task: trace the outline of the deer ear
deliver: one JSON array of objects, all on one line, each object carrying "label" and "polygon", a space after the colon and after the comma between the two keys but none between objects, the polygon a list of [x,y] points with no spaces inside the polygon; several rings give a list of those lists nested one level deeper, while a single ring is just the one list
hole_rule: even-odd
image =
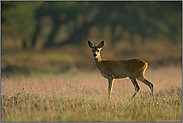
[{"label": "deer ear", "polygon": [[98,45],[98,48],[102,48],[104,45],[104,41],[100,41],[102,42]]},{"label": "deer ear", "polygon": [[91,48],[93,48],[93,44],[88,40],[88,46]]}]

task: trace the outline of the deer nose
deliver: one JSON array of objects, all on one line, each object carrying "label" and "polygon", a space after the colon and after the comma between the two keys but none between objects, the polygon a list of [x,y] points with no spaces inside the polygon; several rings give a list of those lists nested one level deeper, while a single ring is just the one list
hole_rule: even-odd
[{"label": "deer nose", "polygon": [[94,54],[92,55],[95,57],[98,55]]}]

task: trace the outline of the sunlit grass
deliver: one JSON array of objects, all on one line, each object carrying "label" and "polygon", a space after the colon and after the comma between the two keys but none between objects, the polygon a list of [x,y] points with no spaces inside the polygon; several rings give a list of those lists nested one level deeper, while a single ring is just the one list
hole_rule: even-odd
[{"label": "sunlit grass", "polygon": [[15,121],[18,122],[42,122],[47,121],[51,122],[72,121],[121,121],[133,122],[144,121],[152,122],[161,121],[182,121],[182,83],[181,68],[173,67],[168,67],[170,68],[147,69],[146,77],[154,84],[154,97],[151,97],[149,87],[138,81],[139,85],[141,89],[134,99],[130,99],[135,89],[129,79],[114,80],[112,99],[108,101],[107,84],[107,80],[100,75],[99,71],[93,72],[79,72],[75,74],[68,73],[56,75],[52,74],[46,74],[32,75],[28,77],[17,77],[1,78],[1,122],[11,122]]}]

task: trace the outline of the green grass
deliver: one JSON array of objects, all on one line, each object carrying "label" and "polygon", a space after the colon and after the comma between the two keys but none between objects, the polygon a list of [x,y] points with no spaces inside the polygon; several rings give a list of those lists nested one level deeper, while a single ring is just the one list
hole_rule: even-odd
[{"label": "green grass", "polygon": [[114,81],[112,96],[111,100],[108,100],[107,87],[107,80],[102,77],[99,72],[82,72],[75,74],[69,74],[71,73],[56,75],[49,74],[47,75],[34,75],[27,77],[23,77],[15,78],[17,77],[2,78],[1,87],[1,122],[50,122],[73,121],[106,121],[121,122],[125,121],[128,122],[139,121],[143,122],[178,121],[182,121],[182,84],[181,69],[179,68],[169,67],[171,68],[148,69],[146,77],[153,83],[155,88],[154,93],[154,97],[151,97],[149,88],[138,81],[141,90],[139,91],[134,99],[130,99],[135,89],[129,79],[117,80]]},{"label": "green grass", "polygon": [[[71,71],[82,70],[92,70],[96,69],[96,65],[95,65],[91,50],[88,46],[86,40],[86,43],[79,45],[68,45],[61,47],[47,49],[39,51],[26,51],[19,47],[12,48],[7,46],[2,47],[1,66],[2,72],[2,76],[9,76],[13,74],[17,76],[18,72],[21,75],[26,73],[28,75],[32,74],[32,70],[34,73],[35,71],[46,74],[53,73],[66,73]],[[154,41],[148,41],[148,39],[145,43],[136,45],[137,44],[131,44],[127,41],[122,41],[115,44],[111,46],[109,41],[105,41],[105,47],[101,50],[101,55],[103,59],[113,59],[120,60],[134,58],[139,58],[144,60],[148,62],[149,66],[153,67],[157,67],[173,65],[181,66],[181,62],[182,56],[181,51],[182,49],[181,44],[174,44],[158,40]]]}]

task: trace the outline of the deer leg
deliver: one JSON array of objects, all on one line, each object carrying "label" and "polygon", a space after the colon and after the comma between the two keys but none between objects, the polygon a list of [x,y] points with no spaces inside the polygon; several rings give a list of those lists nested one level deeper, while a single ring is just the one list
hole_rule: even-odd
[{"label": "deer leg", "polygon": [[153,84],[146,79],[146,78],[142,76],[140,77],[136,78],[145,84],[148,85],[151,90],[151,94],[153,95]]},{"label": "deer leg", "polygon": [[153,95],[153,84],[146,79],[144,75],[145,73],[146,68],[142,69],[138,74],[137,79],[144,83],[144,84],[148,85],[151,90],[152,97]]},{"label": "deer leg", "polygon": [[109,98],[110,100],[110,95],[112,91],[113,81],[113,79],[112,78],[108,78],[108,88]]},{"label": "deer leg", "polygon": [[139,90],[140,89],[136,80],[137,79],[131,79],[132,82],[135,88],[135,91],[131,98],[134,98],[136,94]]}]

